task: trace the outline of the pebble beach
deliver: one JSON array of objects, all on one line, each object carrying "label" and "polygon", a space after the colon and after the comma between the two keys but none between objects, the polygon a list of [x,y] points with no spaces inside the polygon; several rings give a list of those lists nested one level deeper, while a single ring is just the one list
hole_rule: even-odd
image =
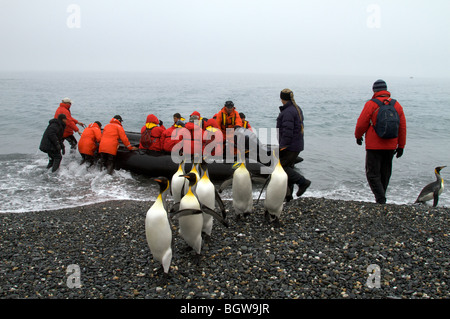
[{"label": "pebble beach", "polygon": [[[380,205],[366,202],[344,201],[305,197],[296,199],[285,204],[281,218],[282,226],[277,229],[265,221],[262,201],[255,205],[253,214],[242,220],[235,220],[231,201],[225,201],[229,228],[215,221],[211,240],[203,245],[199,264],[194,262],[194,254],[178,234],[177,219],[173,220],[173,256],[169,276],[165,282],[160,263],[153,260],[146,241],[144,222],[146,213],[153,202],[133,201],[114,201],[53,211],[0,214],[0,298],[5,299],[445,299],[450,297],[450,229],[449,225],[450,209],[425,205]],[[73,279],[73,267],[79,267],[78,281]]]}]

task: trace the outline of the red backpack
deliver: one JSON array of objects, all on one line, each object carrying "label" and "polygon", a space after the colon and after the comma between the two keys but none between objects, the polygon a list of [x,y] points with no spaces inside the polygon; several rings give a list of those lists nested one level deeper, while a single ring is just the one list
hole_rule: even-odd
[{"label": "red backpack", "polygon": [[149,149],[153,142],[156,139],[151,136],[151,132],[154,127],[150,129],[147,128],[141,135],[140,141],[140,145],[145,149]]}]

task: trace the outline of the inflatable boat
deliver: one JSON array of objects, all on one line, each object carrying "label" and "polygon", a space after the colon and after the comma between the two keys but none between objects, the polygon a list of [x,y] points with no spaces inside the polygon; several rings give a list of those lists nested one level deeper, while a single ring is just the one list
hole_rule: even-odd
[{"label": "inflatable boat", "polygon": [[[121,144],[120,144],[116,158],[116,169],[124,169],[144,176],[153,177],[164,176],[170,178],[177,170],[179,166],[179,161],[174,161],[170,153],[159,152],[144,150],[130,151]],[[209,175],[212,180],[224,180],[232,176],[234,171],[233,166],[237,159],[231,162],[224,159],[218,159],[208,164],[208,171]],[[246,167],[253,176],[257,176],[266,177],[271,170],[270,168],[272,163],[269,161],[265,164],[261,162],[259,155],[256,159],[250,158],[247,156],[245,160]],[[249,140],[255,142],[259,151],[266,155],[266,159],[272,155],[271,146],[259,144],[255,134],[247,130],[236,130],[236,135],[246,138],[247,144]],[[132,145],[138,147],[140,138],[140,133],[126,131],[129,140]],[[185,172],[191,171],[192,166],[192,160],[185,161]]]}]

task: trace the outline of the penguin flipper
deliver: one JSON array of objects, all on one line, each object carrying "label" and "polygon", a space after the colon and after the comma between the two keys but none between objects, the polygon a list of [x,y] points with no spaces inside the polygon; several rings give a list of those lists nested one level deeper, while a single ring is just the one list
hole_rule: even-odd
[{"label": "penguin flipper", "polygon": [[176,212],[172,214],[172,218],[179,218],[185,216],[199,214],[203,213],[202,212],[202,210],[190,209],[182,209],[184,210],[179,210]]},{"label": "penguin flipper", "polygon": [[175,213],[179,210],[180,202],[177,202],[173,204],[170,210],[170,214],[174,214]]},{"label": "penguin flipper", "polygon": [[221,193],[222,193],[222,192],[225,188],[230,186],[232,184],[233,178],[231,178],[233,177],[229,178],[222,183],[220,187],[218,192]]},{"label": "penguin flipper", "polygon": [[217,191],[216,189],[215,191],[215,200],[218,204],[221,212],[222,212],[223,218],[226,218],[226,216],[224,204],[218,192]]},{"label": "penguin flipper", "polygon": [[216,219],[220,221],[225,227],[229,227],[228,223],[226,221],[222,215],[221,217],[218,213],[207,206],[205,205],[201,205],[202,212],[203,212],[212,216]]},{"label": "penguin flipper", "polygon": [[438,191],[434,191],[433,196],[433,207],[436,207],[438,203],[439,199],[439,195]]},{"label": "penguin flipper", "polygon": [[258,197],[256,204],[258,204],[260,198],[264,189],[268,184],[270,180],[271,176],[270,174],[269,177],[267,177],[265,181]]}]

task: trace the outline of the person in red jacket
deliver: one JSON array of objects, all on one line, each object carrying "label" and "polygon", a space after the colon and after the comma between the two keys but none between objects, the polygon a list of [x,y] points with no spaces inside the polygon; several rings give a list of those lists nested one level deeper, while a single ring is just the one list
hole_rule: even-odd
[{"label": "person in red jacket", "polygon": [[[355,137],[358,145],[362,145],[363,135],[365,135],[366,159],[366,177],[370,187],[375,197],[376,202],[382,204],[386,203],[386,193],[392,171],[392,163],[394,154],[399,159],[403,154],[403,150],[406,143],[406,121],[404,112],[402,107],[397,101],[394,106],[398,114],[399,118],[399,128],[397,137],[387,139],[379,137],[375,131],[374,126],[376,124],[379,105],[370,99],[365,105],[357,121],[355,132]],[[386,81],[378,80],[373,85],[373,90],[374,94],[372,99],[377,99],[382,102],[386,101],[387,104],[391,99],[391,94],[387,89]]]},{"label": "person in red jacket", "polygon": [[241,112],[240,114],[239,112],[240,117],[242,121],[243,125],[242,127],[246,129],[248,129],[253,132],[253,130],[251,126],[247,120],[246,121],[246,117],[245,114]]},{"label": "person in red jacket", "polygon": [[[187,138],[191,136],[188,130],[184,128],[184,123],[180,120],[175,123],[170,127],[163,132],[161,136],[161,140],[162,148],[164,152],[171,153],[175,146],[182,141],[185,137]],[[177,155],[183,155],[182,153]]]},{"label": "person in red jacket", "polygon": [[72,104],[72,100],[68,98],[64,98],[57,109],[54,116],[55,119],[58,118],[59,114],[63,114],[67,117],[67,122],[63,137],[63,140],[67,140],[71,146],[71,152],[75,151],[77,145],[77,141],[74,136],[74,132],[78,132],[81,135],[77,126],[78,125],[85,127],[85,125],[81,122],[72,117],[70,109]]},{"label": "person in red jacket", "polygon": [[237,154],[237,150],[234,146],[234,127],[242,127],[243,125],[242,119],[241,119],[239,114],[236,110],[233,101],[226,101],[224,107],[215,115],[217,123],[223,134],[224,138],[224,142],[228,140],[227,154],[233,155]]},{"label": "person in red jacket", "polygon": [[103,166],[107,169],[108,174],[112,174],[114,167],[115,156],[117,155],[117,151],[119,146],[119,138],[125,146],[131,151],[138,150],[138,148],[131,145],[122,126],[122,117],[119,115],[115,115],[111,120],[109,124],[104,127],[102,136],[99,147],[99,152],[101,156]]},{"label": "person in red jacket", "polygon": [[212,118],[205,122],[205,129],[203,135],[203,156],[209,158],[209,156],[215,157],[222,158],[223,152],[223,136],[222,132],[218,126],[216,120]]},{"label": "person in red jacket", "polygon": [[160,152],[163,150],[163,146],[161,142],[161,137],[163,133],[166,129],[163,125],[162,121],[160,121],[155,115],[151,114],[147,116],[146,124],[142,127],[141,132],[141,137],[140,142],[139,149],[143,149]]},{"label": "person in red jacket", "polygon": [[200,161],[203,147],[203,142],[202,144],[203,136],[203,121],[199,113],[195,111],[191,115],[188,123],[185,124],[185,128],[190,131],[190,137],[189,139],[190,147],[187,147],[184,151],[184,155],[189,155],[194,158],[194,162]]},{"label": "person in red jacket", "polygon": [[89,124],[85,130],[84,130],[78,143],[78,149],[82,157],[81,165],[87,162],[89,164],[88,167],[90,167],[95,163],[98,152],[98,146],[101,140],[102,134],[101,130],[101,126],[102,126],[100,122],[96,121],[96,122]]}]

